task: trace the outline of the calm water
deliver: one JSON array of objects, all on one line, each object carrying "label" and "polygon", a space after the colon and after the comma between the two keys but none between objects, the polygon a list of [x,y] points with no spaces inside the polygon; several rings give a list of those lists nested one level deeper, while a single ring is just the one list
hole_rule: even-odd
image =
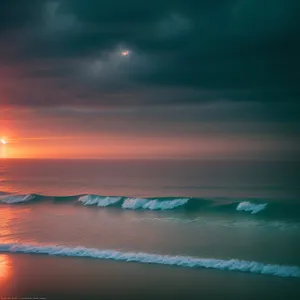
[{"label": "calm water", "polygon": [[0,167],[0,296],[29,297],[46,297],[50,299],[81,299],[94,297],[98,299],[120,298],[153,299],[159,298],[182,299],[191,298],[200,299],[295,299],[299,298],[300,258],[300,229],[298,173],[299,166],[290,163],[268,162],[194,162],[150,161],[82,161],[2,160]]},{"label": "calm water", "polygon": [[158,196],[188,196],[201,197],[205,196],[218,197],[270,197],[282,199],[293,198],[298,198],[300,194],[299,181],[300,170],[299,172],[300,163],[288,162],[259,162],[255,161],[245,162],[228,162],[224,161],[216,162],[175,161],[121,161],[65,160],[2,160],[0,164],[0,190],[9,192],[32,193],[51,195],[69,195],[85,193],[92,193],[106,195],[125,195],[134,197],[143,196],[153,197]]}]

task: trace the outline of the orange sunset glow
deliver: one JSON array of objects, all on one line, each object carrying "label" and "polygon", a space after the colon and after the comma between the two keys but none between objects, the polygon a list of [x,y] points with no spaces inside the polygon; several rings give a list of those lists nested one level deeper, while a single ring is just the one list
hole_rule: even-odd
[{"label": "orange sunset glow", "polygon": [[[293,81],[279,80],[289,68],[277,63],[276,55],[268,57],[267,67],[253,68],[253,62],[246,57],[226,57],[235,51],[227,49],[228,45],[234,46],[231,40],[225,43],[226,54],[222,53],[222,44],[226,39],[221,38],[211,50],[211,40],[221,35],[215,33],[206,41],[207,49],[199,47],[197,38],[183,38],[189,31],[197,37],[196,28],[187,16],[176,14],[161,14],[164,18],[147,29],[149,42],[145,42],[147,38],[123,36],[125,28],[110,41],[109,35],[116,29],[107,31],[108,40],[98,43],[98,30],[92,31],[96,35],[85,44],[81,39],[86,28],[72,12],[76,5],[58,3],[46,4],[41,0],[39,5],[31,7],[41,16],[40,23],[16,32],[18,37],[16,41],[8,34],[3,37],[0,56],[2,60],[0,71],[0,158],[121,158],[221,159],[258,159],[283,159],[294,156],[297,151],[294,141],[299,132],[294,97],[283,83]],[[32,32],[24,44],[20,38],[25,31]],[[257,57],[260,62],[266,58],[255,52],[251,57]],[[273,68],[268,75],[268,66],[279,67],[277,76]],[[188,39],[190,50],[181,47]],[[239,75],[249,69],[250,73],[243,78]],[[173,39],[182,37],[184,41],[173,43]],[[261,49],[258,45],[253,45],[252,49]],[[33,28],[41,28],[38,34]],[[277,99],[275,95],[282,95],[282,99]],[[270,92],[272,86],[277,88]],[[284,55],[280,54],[279,61]]]},{"label": "orange sunset glow", "polygon": [[[200,127],[196,130],[193,123],[167,121],[163,122],[149,119],[151,126],[137,115],[127,116],[125,109],[123,119],[119,119],[119,113],[116,109],[116,115],[104,112],[101,116],[80,114],[75,118],[63,117],[57,113],[41,115],[36,114],[33,110],[15,110],[11,109],[0,122],[0,129],[3,134],[0,141],[0,158],[74,158],[123,159],[142,159],[146,158],[153,159],[168,158],[173,159],[218,158],[248,158],[267,155],[270,150],[275,156],[286,148],[289,144],[284,145],[274,137],[271,136],[267,139],[263,139],[257,134],[246,137],[237,133],[233,134],[229,132],[225,135],[218,133],[212,124],[205,125],[204,130]],[[242,124],[234,128],[241,128]]]}]

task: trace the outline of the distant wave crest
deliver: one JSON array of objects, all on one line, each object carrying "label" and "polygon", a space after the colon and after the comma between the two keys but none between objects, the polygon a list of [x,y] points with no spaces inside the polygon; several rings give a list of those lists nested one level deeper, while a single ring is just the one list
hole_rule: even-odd
[{"label": "distant wave crest", "polygon": [[240,202],[237,207],[236,210],[239,211],[243,211],[250,212],[252,214],[256,214],[261,211],[265,209],[267,205],[267,203],[263,204],[255,204],[248,201],[244,201],[246,202]]},{"label": "distant wave crest", "polygon": [[129,199],[125,199],[122,205],[122,208],[125,209],[138,209],[143,208],[143,207],[148,201],[147,199],[139,198],[127,198]]},{"label": "distant wave crest", "polygon": [[152,199],[154,200],[135,198],[128,198],[130,199],[125,199],[122,205],[122,208],[127,209],[139,209],[160,210],[168,210],[183,206],[189,201],[189,198],[176,199],[170,200],[164,200]]},{"label": "distant wave crest", "polygon": [[188,268],[207,268],[228,271],[235,271],[269,275],[284,277],[296,277],[300,278],[300,268],[297,266],[292,266],[272,264],[268,264],[252,261],[247,261],[235,259],[226,260],[211,258],[199,258],[188,256],[176,256],[155,254],[140,252],[123,252],[109,249],[103,250],[93,248],[77,247],[69,247],[49,245],[42,245],[20,244],[12,243],[10,244],[0,244],[0,252],[11,253],[47,254],[56,256],[85,257],[104,260],[110,260],[141,263],[150,264],[154,264],[185,267]]},{"label": "distant wave crest", "polygon": [[114,205],[122,201],[121,207],[124,209],[130,209],[134,210],[138,209],[155,210],[168,210],[183,206],[189,201],[189,198],[182,198],[166,200],[139,198],[114,197],[110,196],[85,195],[84,195],[79,197],[77,201],[85,205],[92,205],[101,207],[105,207]]},{"label": "distant wave crest", "polygon": [[0,198],[0,203],[9,204],[13,204],[25,202],[28,202],[34,199],[35,197],[36,196],[32,194],[20,195],[16,194],[13,194],[9,195],[1,195]]},{"label": "distant wave crest", "polygon": [[65,202],[100,208],[106,208],[114,206],[126,210],[148,210],[165,211],[169,210],[182,209],[190,211],[194,211],[214,213],[232,213],[256,215],[267,217],[294,218],[299,219],[300,213],[300,207],[299,203],[268,201],[261,199],[214,198],[200,198],[178,197],[167,197],[145,198],[118,196],[108,196],[87,194],[83,195],[65,196],[47,196],[35,194],[20,195],[18,194],[6,194],[2,193],[0,196],[0,204],[12,205],[36,203],[42,201],[47,201],[52,204]]},{"label": "distant wave crest", "polygon": [[84,204],[85,205],[96,205],[100,207],[104,207],[112,205],[117,203],[122,200],[122,197],[113,197],[105,196],[89,195],[79,196],[78,202],[80,202]]}]

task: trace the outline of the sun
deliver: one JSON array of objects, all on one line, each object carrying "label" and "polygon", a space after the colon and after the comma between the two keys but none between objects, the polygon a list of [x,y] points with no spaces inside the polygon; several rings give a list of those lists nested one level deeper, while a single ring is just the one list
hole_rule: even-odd
[{"label": "sun", "polygon": [[1,139],[0,141],[2,145],[3,143],[3,145],[7,144],[7,141],[5,139]]}]

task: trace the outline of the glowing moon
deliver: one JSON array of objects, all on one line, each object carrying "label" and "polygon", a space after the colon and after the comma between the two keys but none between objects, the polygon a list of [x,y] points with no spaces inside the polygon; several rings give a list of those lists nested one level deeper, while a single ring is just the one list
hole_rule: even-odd
[{"label": "glowing moon", "polygon": [[128,56],[129,55],[129,51],[127,50],[125,50],[121,52],[121,55],[124,56]]}]

